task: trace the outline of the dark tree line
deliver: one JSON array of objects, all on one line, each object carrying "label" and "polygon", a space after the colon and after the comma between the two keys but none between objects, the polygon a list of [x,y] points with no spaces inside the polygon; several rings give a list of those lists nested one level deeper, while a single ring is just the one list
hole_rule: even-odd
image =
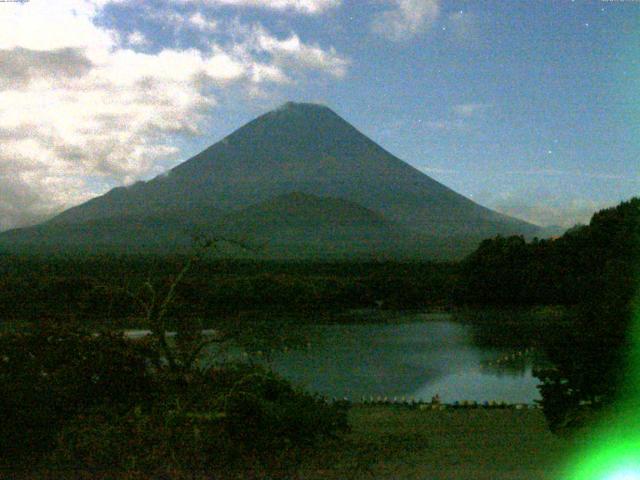
[{"label": "dark tree line", "polygon": [[[205,319],[251,311],[337,311],[352,308],[376,307],[405,309],[449,306],[458,268],[455,264],[409,263],[317,263],[229,261],[225,262],[203,259],[190,270],[178,287],[168,316],[174,318],[187,314]],[[57,319],[79,320],[97,325],[128,326],[142,326],[143,314],[132,299],[144,290],[145,283],[152,277],[159,285],[169,285],[186,260],[181,256],[170,257],[118,256],[58,258],[20,257],[8,256],[0,260],[0,321],[9,324],[40,321],[44,315]]]},{"label": "dark tree line", "polygon": [[635,198],[616,207],[603,210],[594,215],[589,225],[574,227],[558,238],[527,241],[521,236],[500,237],[484,240],[476,250],[462,262],[460,278],[453,297],[456,304],[474,305],[541,305],[545,304],[574,305],[587,303],[605,290],[615,290],[623,294],[633,288],[636,272],[638,249],[638,213],[640,199]]},{"label": "dark tree line", "polygon": [[544,348],[552,366],[536,372],[541,381],[542,404],[551,426],[555,429],[583,423],[593,412],[613,403],[626,388],[624,374],[630,347],[630,332],[640,264],[640,198],[634,198],[615,207],[596,212],[588,225],[573,228],[557,239],[525,241],[522,237],[497,238],[486,240],[462,263],[460,280],[456,290],[456,302],[465,304],[518,305],[560,304],[571,306],[568,315],[570,321],[547,338]]}]

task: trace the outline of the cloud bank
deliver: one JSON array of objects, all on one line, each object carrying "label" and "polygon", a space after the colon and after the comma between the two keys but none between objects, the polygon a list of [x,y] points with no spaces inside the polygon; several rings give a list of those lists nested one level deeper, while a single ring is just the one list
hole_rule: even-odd
[{"label": "cloud bank", "polygon": [[256,8],[279,11],[293,11],[297,13],[313,15],[322,13],[330,9],[338,7],[341,3],[341,0],[172,0],[176,3],[215,6],[223,6],[246,7]]}]

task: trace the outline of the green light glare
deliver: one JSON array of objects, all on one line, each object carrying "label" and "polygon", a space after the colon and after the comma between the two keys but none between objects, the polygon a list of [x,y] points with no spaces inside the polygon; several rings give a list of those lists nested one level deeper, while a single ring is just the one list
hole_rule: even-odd
[{"label": "green light glare", "polygon": [[569,462],[564,474],[560,476],[558,480],[640,480],[640,410],[639,406],[640,368],[640,311],[636,310],[632,324],[632,330],[630,334],[634,346],[627,365],[628,380],[625,384],[626,388],[616,405],[610,409],[592,435],[585,439],[582,448],[578,448]]},{"label": "green light glare", "polygon": [[617,435],[613,437],[605,437],[590,451],[586,451],[581,461],[570,470],[570,474],[563,477],[572,480],[640,480],[640,463],[638,457],[640,446],[640,436],[630,441],[622,441]]},{"label": "green light glare", "polygon": [[636,465],[636,467],[627,469],[628,468],[618,470],[611,475],[605,477],[605,480],[640,480],[640,473],[638,473],[638,469]]}]

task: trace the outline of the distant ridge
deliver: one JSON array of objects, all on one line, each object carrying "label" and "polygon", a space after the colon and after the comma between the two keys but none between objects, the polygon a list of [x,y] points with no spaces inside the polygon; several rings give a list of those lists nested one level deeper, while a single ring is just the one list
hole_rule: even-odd
[{"label": "distant ridge", "polygon": [[[139,182],[127,188],[121,187],[68,210],[39,226],[0,234],[0,246],[11,249],[27,243],[33,248],[63,249],[67,248],[140,250],[141,238],[149,238],[158,250],[189,244],[189,230],[231,233],[259,238],[268,244],[296,245],[295,257],[304,256],[305,245],[309,245],[309,256],[323,255],[323,249],[334,250],[329,243],[339,241],[327,234],[341,218],[346,222],[361,222],[358,228],[341,224],[340,242],[346,255],[350,250],[366,257],[381,248],[388,256],[417,257],[441,257],[442,245],[447,245],[447,257],[464,254],[483,238],[500,234],[536,235],[538,227],[485,208],[460,195],[397,158],[371,140],[326,106],[290,102],[277,109],[260,116],[192,158],[148,182]],[[298,238],[289,223],[298,222]],[[363,246],[364,230],[369,243]]]}]

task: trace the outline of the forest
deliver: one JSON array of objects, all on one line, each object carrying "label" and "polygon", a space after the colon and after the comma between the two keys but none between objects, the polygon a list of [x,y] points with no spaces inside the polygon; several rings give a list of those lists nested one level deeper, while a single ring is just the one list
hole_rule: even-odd
[{"label": "forest", "polygon": [[[320,263],[221,261],[204,257],[193,262],[178,286],[169,316],[191,316],[203,318],[272,310],[303,313],[338,311],[357,308],[420,309],[449,307],[459,270],[457,264],[415,263]],[[185,255],[172,257],[117,256],[44,258],[40,257],[6,256],[0,260],[0,316],[6,324],[13,325],[40,320],[44,311],[49,318],[66,319],[75,318],[98,325],[144,327],[144,320],[135,298],[144,295],[144,285],[149,282],[162,289],[170,285],[191,257]]]}]

